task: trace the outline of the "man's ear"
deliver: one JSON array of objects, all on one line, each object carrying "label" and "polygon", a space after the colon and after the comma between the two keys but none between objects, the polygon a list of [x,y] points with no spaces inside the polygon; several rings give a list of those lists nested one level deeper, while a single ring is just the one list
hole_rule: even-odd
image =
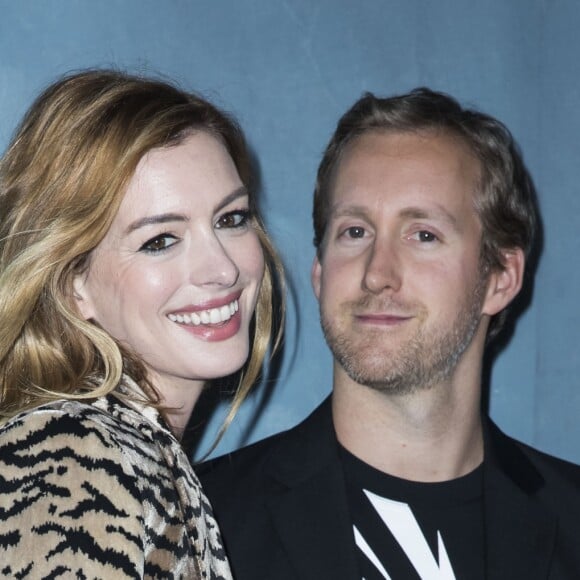
[{"label": "man's ear", "polygon": [[88,274],[86,272],[75,275],[73,282],[73,298],[82,317],[86,320],[94,318],[95,314],[94,306],[89,293],[87,285],[87,280]]},{"label": "man's ear", "polygon": [[315,296],[318,300],[320,298],[321,276],[321,265],[318,256],[315,256],[312,266],[311,273],[311,281]]},{"label": "man's ear", "polygon": [[516,297],[522,286],[525,267],[525,257],[521,247],[502,251],[503,263],[503,269],[492,272],[489,277],[487,291],[482,313],[492,316],[498,313],[508,306],[511,301]]}]

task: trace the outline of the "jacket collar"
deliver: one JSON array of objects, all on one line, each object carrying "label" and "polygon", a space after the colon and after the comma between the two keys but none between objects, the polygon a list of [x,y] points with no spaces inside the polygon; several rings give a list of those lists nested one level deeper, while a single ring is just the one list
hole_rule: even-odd
[{"label": "jacket collar", "polygon": [[[268,505],[277,531],[301,578],[308,579],[330,578],[344,580],[357,578],[357,568],[351,524],[347,508],[346,489],[332,418],[330,396],[302,423],[294,429],[293,437],[283,438],[274,452],[266,469],[284,492],[269,496]],[[486,578],[493,580],[512,580],[516,578],[538,580],[547,578],[556,535],[557,519],[536,501],[536,495],[545,485],[543,478],[517,444],[505,435],[489,420],[484,420],[484,494],[486,538]]]},{"label": "jacket collar", "polygon": [[484,428],[484,501],[485,509],[487,578],[495,580],[511,580],[515,578],[525,578],[529,580],[547,579],[556,539],[557,519],[536,499],[545,486],[544,479],[518,445],[510,438],[505,435],[488,419]]},{"label": "jacket collar", "polygon": [[297,577],[306,580],[319,580],[326,577],[335,580],[352,580],[358,577],[352,529],[346,502],[346,487],[338,452],[338,447],[332,420],[330,397],[302,423],[294,429],[294,437],[284,438],[271,456],[271,461],[266,468],[270,475],[285,491],[269,497],[268,506],[274,523],[285,549],[298,572]]}]

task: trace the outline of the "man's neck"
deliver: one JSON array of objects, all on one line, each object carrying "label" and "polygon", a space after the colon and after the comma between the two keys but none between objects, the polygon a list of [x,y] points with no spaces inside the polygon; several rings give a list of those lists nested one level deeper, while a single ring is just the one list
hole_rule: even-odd
[{"label": "man's neck", "polygon": [[477,467],[483,459],[483,440],[480,407],[480,367],[470,372],[456,373],[454,377],[446,382],[406,395],[394,395],[372,389],[354,382],[339,368],[335,368],[335,379],[333,399],[333,418],[338,440],[348,451],[375,468],[394,476],[415,481],[445,481],[465,475]]}]

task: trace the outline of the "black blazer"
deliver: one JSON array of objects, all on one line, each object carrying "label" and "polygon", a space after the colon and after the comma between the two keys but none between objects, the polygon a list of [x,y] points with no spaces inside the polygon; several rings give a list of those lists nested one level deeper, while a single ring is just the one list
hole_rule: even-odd
[{"label": "black blazer", "polygon": [[[348,513],[346,492],[331,415],[329,398],[310,417],[293,429],[266,439],[246,448],[198,466],[197,472],[209,497],[221,528],[236,580],[358,580],[352,528]],[[485,425],[484,495],[486,538],[486,579],[493,580],[580,580],[580,467],[541,453],[506,436],[489,420]]]}]

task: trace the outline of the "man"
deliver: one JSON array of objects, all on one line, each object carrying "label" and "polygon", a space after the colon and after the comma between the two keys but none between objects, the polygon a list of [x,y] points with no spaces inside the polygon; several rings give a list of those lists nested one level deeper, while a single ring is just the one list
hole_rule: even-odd
[{"label": "man", "polygon": [[522,287],[525,265],[533,248],[537,219],[532,188],[507,128],[491,117],[462,107],[449,96],[419,88],[407,95],[382,100],[368,93],[343,116],[320,164],[314,200],[315,258],[311,274],[326,340],[334,356],[333,396],[295,428],[203,466],[200,476],[221,526],[237,580],[332,579],[484,579],[527,580],[580,578],[580,468],[540,453],[503,435],[481,412],[481,375],[485,344],[500,332],[508,307]]}]

